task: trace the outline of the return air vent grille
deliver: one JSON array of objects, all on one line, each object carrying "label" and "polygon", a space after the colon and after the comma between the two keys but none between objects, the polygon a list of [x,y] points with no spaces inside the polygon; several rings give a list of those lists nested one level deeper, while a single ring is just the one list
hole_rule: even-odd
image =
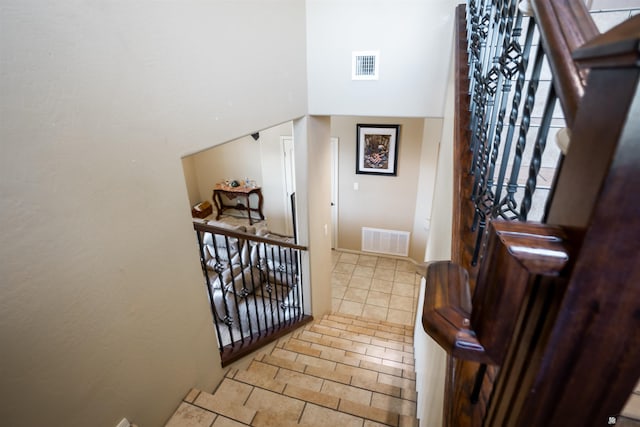
[{"label": "return air vent grille", "polygon": [[378,80],[379,58],[379,51],[361,51],[352,53],[352,80]]},{"label": "return air vent grille", "polygon": [[410,236],[410,232],[362,227],[362,251],[401,256],[408,256]]}]

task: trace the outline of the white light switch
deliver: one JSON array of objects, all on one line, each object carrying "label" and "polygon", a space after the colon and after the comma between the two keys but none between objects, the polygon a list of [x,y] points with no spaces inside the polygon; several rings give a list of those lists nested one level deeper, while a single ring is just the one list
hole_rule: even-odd
[{"label": "white light switch", "polygon": [[359,183],[355,182],[353,186],[354,190],[357,190],[355,191],[359,190]]}]

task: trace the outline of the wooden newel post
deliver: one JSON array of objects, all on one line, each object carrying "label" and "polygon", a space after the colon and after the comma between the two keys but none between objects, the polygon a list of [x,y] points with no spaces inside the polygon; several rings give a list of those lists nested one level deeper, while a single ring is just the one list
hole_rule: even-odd
[{"label": "wooden newel post", "polygon": [[640,198],[638,194],[640,186],[640,16],[636,17],[597,37],[574,52],[573,57],[578,65],[589,72],[585,92],[576,113],[569,149],[556,182],[554,194],[549,204],[547,223],[576,231],[571,239],[572,254],[566,285],[543,286],[534,294],[528,295],[485,419],[485,426],[602,426],[612,422],[619,413],[640,377]]}]

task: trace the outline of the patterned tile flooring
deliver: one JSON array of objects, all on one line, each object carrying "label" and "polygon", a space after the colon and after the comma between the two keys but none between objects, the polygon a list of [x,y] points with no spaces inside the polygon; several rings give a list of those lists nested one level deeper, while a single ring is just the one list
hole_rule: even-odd
[{"label": "patterned tile flooring", "polygon": [[416,266],[412,261],[372,255],[364,255],[334,250],[332,254],[332,308],[334,312],[408,325],[414,325],[421,277],[416,272]]}]

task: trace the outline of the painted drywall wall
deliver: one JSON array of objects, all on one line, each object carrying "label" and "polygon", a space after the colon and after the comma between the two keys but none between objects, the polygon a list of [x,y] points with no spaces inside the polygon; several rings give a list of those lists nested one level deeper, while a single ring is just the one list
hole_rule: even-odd
[{"label": "painted drywall wall", "polygon": [[[309,95],[309,110],[312,114],[418,117],[442,117],[450,45],[441,41],[448,40],[451,31],[456,0],[378,0],[373,3],[362,0],[307,0]],[[353,81],[351,77],[352,67],[352,51],[379,50],[379,81]]]},{"label": "painted drywall wall", "polygon": [[[331,196],[331,119],[327,117],[309,116],[294,121],[294,135],[296,171],[296,198],[298,225],[298,240],[301,245],[307,246],[309,250],[302,253],[303,273],[308,272],[309,278],[303,276],[304,295],[311,295],[311,302],[308,298],[304,301],[306,313],[310,311],[317,318],[331,311],[331,243],[330,228],[331,214],[330,210]],[[309,283],[313,283],[313,288],[309,290]]]},{"label": "painted drywall wall", "polygon": [[284,168],[282,162],[282,153],[281,136],[293,136],[293,127],[292,122],[288,122],[281,125],[270,128],[260,132],[260,147],[262,171],[261,185],[264,197],[264,212],[269,229],[277,233],[286,234],[287,230],[285,222],[285,211],[291,211],[291,205],[289,199],[285,197],[284,188]]},{"label": "painted drywall wall", "polygon": [[[187,188],[190,195],[197,192],[196,202],[206,200],[212,203],[213,189],[217,183],[227,180],[236,180],[240,182],[247,178],[255,182],[261,189],[263,196],[263,212],[269,229],[274,232],[284,234],[286,230],[285,223],[285,209],[290,209],[290,203],[285,203],[284,190],[284,174],[281,156],[281,136],[292,136],[292,122],[286,123],[260,131],[258,141],[250,136],[244,136],[184,158],[183,163]],[[251,196],[252,206],[257,206],[257,196]]]},{"label": "painted drywall wall", "polygon": [[424,119],[423,138],[419,165],[420,163],[419,173],[417,181],[416,204],[413,222],[412,236],[410,246],[410,257],[416,261],[421,261],[424,254],[430,230],[430,217],[435,186],[435,181],[438,159],[438,149],[441,137],[442,129],[442,119],[438,118]]},{"label": "painted drywall wall", "polygon": [[[451,243],[453,198],[453,140],[454,118],[454,69],[451,61],[449,76],[441,141],[439,149],[434,193],[430,216],[430,228],[425,256],[425,261],[447,260],[451,259]],[[442,426],[447,355],[443,349],[430,337],[426,333],[422,327],[421,310],[418,311],[415,325],[419,325],[414,332],[414,342],[416,378],[416,387],[418,392],[417,409],[417,415],[421,420],[421,424],[431,426]],[[423,307],[426,282],[422,278],[418,307]]]},{"label": "painted drywall wall", "polygon": [[293,0],[267,1],[98,2],[52,2],[5,0],[0,15],[0,52],[3,60],[0,76],[0,228],[3,234],[0,249],[0,336],[3,346],[0,362],[0,416],[2,424],[14,426],[51,425],[113,427],[123,416],[142,426],[161,426],[192,386],[211,390],[222,376],[193,233],[181,157],[205,148],[306,114],[305,3]]},{"label": "painted drywall wall", "polygon": [[261,185],[262,169],[260,150],[260,145],[250,136],[245,136],[229,142],[212,147],[193,156],[197,178],[200,196],[200,200],[205,200],[212,202],[213,189],[215,184],[227,179],[231,181],[236,180],[240,182],[247,178],[256,180],[258,185]]},{"label": "painted drywall wall", "polygon": [[182,165],[188,196],[189,202],[189,206],[193,206],[201,201],[200,193],[197,176],[195,162],[195,158],[192,156],[187,156],[182,159]]},{"label": "painted drywall wall", "polygon": [[[369,227],[412,232],[413,228],[420,167],[421,151],[423,144],[424,119],[334,116],[331,121],[331,135],[340,139],[339,156],[339,191],[338,248],[361,251],[361,227]],[[397,176],[364,175],[355,173],[356,155],[356,126],[360,124],[400,124],[400,130],[398,148],[398,167]],[[418,256],[422,260],[424,244]],[[354,184],[358,185],[358,190],[354,190]],[[438,144],[436,139],[430,143]]]}]

